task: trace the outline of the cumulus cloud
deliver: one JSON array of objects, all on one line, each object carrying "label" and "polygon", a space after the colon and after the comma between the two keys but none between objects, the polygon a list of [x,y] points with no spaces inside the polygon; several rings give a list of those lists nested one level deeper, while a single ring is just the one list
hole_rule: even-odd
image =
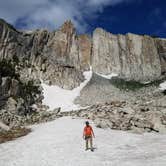
[{"label": "cumulus cloud", "polygon": [[80,32],[85,32],[89,26],[86,21],[86,18],[93,18],[97,17],[100,12],[102,12],[104,7],[111,5],[116,5],[118,4],[130,0],[26,0],[0,0],[0,17],[4,18],[5,19],[9,22],[15,25],[21,25],[21,27],[25,29],[44,28],[54,29],[62,25],[65,20],[72,20],[75,25]]}]

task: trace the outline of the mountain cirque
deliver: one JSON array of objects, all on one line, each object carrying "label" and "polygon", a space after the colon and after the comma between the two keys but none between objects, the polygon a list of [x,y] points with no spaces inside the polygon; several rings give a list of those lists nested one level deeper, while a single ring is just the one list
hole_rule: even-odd
[{"label": "mountain cirque", "polygon": [[[5,122],[8,122],[8,117],[12,115],[13,119],[19,119],[16,114],[20,113],[19,110],[30,110],[33,104],[37,104],[38,108],[46,110],[42,103],[43,98],[40,85],[40,80],[51,85],[57,85],[66,89],[72,89],[78,86],[84,80],[83,71],[89,70],[91,65],[94,74],[91,80],[81,93],[80,97],[75,101],[83,106],[90,105],[94,106],[77,113],[65,113],[68,115],[72,115],[80,114],[78,116],[83,117],[82,112],[88,112],[89,116],[84,116],[87,118],[95,119],[101,118],[95,123],[99,126],[106,126],[111,128],[125,130],[135,128],[140,128],[146,131],[165,131],[165,115],[163,103],[165,103],[165,97],[163,93],[158,91],[156,87],[152,86],[139,91],[122,91],[111,84],[110,80],[104,80],[98,75],[109,75],[114,73],[118,75],[118,79],[122,79],[125,81],[136,81],[140,83],[145,83],[158,80],[165,78],[166,70],[166,40],[145,35],[138,35],[129,33],[125,35],[114,35],[100,28],[95,29],[92,36],[84,34],[78,35],[71,21],[67,21],[58,29],[51,32],[43,29],[31,31],[23,31],[17,30],[2,19],[0,21],[0,55],[1,65],[7,64],[12,73],[8,70],[5,76],[1,72],[0,79],[0,106],[2,118],[5,114]],[[112,107],[108,104],[100,106],[102,104],[109,102],[113,102],[113,100],[121,102],[127,99],[127,104],[117,113]],[[52,118],[44,113],[44,120],[47,121],[60,117],[53,114]],[[25,96],[28,91],[28,97],[24,100],[24,96],[19,93],[23,86],[25,90]],[[134,113],[123,113],[127,108],[132,109]],[[140,105],[151,102],[154,105],[148,105],[148,110],[146,113],[147,107]],[[34,116],[33,122],[43,121],[39,116],[37,121]],[[162,105],[157,106],[156,101],[162,101]],[[153,111],[158,111],[155,118]],[[101,110],[106,109],[102,116]],[[111,117],[108,122],[107,114]],[[119,119],[114,123],[113,118]],[[91,110],[95,111],[91,117]],[[59,116],[66,116],[64,112]],[[121,126],[123,119],[125,124]],[[140,126],[143,122],[146,126]],[[137,107],[132,108],[134,104]],[[27,121],[22,119],[19,121]],[[134,119],[135,115],[138,117]],[[95,110],[99,110],[97,113]]]}]

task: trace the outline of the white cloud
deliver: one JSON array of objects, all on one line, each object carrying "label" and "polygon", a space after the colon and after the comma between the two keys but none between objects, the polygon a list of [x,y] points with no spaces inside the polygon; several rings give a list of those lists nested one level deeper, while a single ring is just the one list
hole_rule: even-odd
[{"label": "white cloud", "polygon": [[31,0],[28,1],[24,0],[0,0],[0,17],[4,18],[5,19],[11,23],[13,23],[19,18],[23,16],[32,12],[33,12],[33,10],[37,7],[41,6],[42,5],[46,5],[48,1],[46,0],[33,0],[35,1]]},{"label": "white cloud", "polygon": [[129,0],[26,0],[4,0],[6,1],[0,0],[0,17],[4,18],[5,19],[9,22],[13,24],[17,24],[16,23],[19,19],[23,18],[23,20],[26,26],[24,28],[28,29],[41,28],[39,27],[49,28],[53,29],[59,27],[64,21],[68,19],[72,20],[79,31],[82,32],[86,31],[88,25],[86,21],[86,18],[92,17],[97,17],[99,12],[102,12],[103,8],[109,5],[115,5],[119,3],[121,3]]}]

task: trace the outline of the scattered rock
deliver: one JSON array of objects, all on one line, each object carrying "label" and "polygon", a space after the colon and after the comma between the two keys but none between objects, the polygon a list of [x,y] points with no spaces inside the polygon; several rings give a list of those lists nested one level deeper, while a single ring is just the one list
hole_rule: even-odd
[{"label": "scattered rock", "polygon": [[9,98],[8,99],[8,100],[6,104],[6,110],[8,110],[10,112],[15,112],[17,107],[17,104],[16,100],[15,100],[11,97]]},{"label": "scattered rock", "polygon": [[9,126],[8,126],[2,122],[0,120],[0,131],[8,131],[10,129]]},{"label": "scattered rock", "polygon": [[[119,101],[117,106],[115,103],[114,107],[111,101],[111,103],[101,104],[94,105],[86,109],[79,110],[77,111],[67,112],[65,113],[61,112],[62,116],[71,116],[85,118],[93,120],[97,127],[104,128],[108,128],[127,131],[132,131],[137,133],[148,132],[155,132],[166,133],[166,117],[164,111],[153,110],[153,111],[148,108],[136,105],[131,107],[127,105],[123,105],[123,101],[121,104]],[[121,107],[118,106],[120,105]]]},{"label": "scattered rock", "polygon": [[56,108],[52,111],[56,114],[60,113],[61,109],[60,106],[59,108]]}]

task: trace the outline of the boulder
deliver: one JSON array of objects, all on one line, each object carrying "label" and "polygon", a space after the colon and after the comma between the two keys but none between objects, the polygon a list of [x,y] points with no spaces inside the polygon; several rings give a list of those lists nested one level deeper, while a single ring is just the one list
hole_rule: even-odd
[{"label": "boulder", "polygon": [[6,110],[10,112],[16,112],[17,104],[16,100],[15,100],[11,97],[9,98],[8,99],[8,100],[6,104]]},{"label": "boulder", "polygon": [[0,120],[0,131],[4,131],[2,130],[7,131],[10,129],[9,126],[8,126],[2,122]]}]

